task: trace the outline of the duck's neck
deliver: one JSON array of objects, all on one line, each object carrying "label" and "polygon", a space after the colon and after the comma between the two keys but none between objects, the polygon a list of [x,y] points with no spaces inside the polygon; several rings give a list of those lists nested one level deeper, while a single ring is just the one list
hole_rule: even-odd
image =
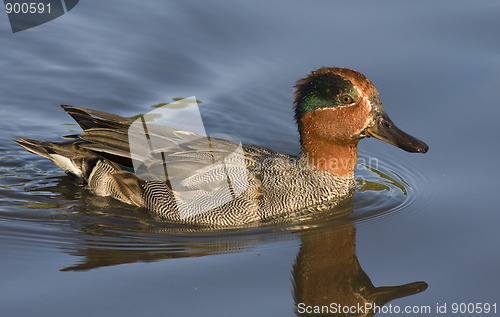
[{"label": "duck's neck", "polygon": [[327,171],[335,175],[343,177],[353,177],[357,160],[357,146],[358,140],[354,140],[342,141],[329,139],[324,129],[324,125],[318,125],[317,120],[307,120],[310,118],[303,118],[300,128],[301,137],[302,155],[306,157],[311,165],[322,171]]},{"label": "duck's neck", "polygon": [[319,140],[315,140],[311,142],[303,138],[302,155],[306,156],[310,164],[320,170],[329,172],[335,175],[345,177],[350,177],[354,175],[355,167],[357,160],[357,144],[344,144],[346,145],[332,144]]}]

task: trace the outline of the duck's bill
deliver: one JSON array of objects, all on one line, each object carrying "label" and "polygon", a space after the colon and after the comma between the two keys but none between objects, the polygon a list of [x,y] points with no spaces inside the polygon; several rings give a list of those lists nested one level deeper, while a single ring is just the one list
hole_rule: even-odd
[{"label": "duck's bill", "polygon": [[369,300],[374,302],[378,305],[381,306],[395,299],[417,294],[424,291],[428,288],[428,283],[421,281],[420,282],[416,282],[402,285],[394,286],[378,287],[372,290],[367,290],[365,295]]},{"label": "duck's bill", "polygon": [[427,144],[420,140],[414,137],[399,129],[385,113],[383,113],[377,117],[375,125],[365,130],[365,135],[372,136],[402,149],[409,152],[426,153],[429,148]]}]

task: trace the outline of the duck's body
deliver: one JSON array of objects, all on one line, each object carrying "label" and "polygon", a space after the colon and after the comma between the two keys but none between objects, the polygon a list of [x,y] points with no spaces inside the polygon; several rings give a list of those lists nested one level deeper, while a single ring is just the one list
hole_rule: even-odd
[{"label": "duck's body", "polygon": [[[226,157],[234,151],[234,144],[225,140],[209,138],[210,152],[200,145],[200,139],[184,138],[190,134],[166,127],[154,127],[150,133],[152,138],[157,138],[171,145],[162,152],[150,151],[144,161],[146,171],[154,174],[156,169],[165,169],[165,157],[175,157],[178,173],[169,173],[167,179],[157,179],[130,172],[134,166],[129,141],[132,120],[103,112],[63,105],[64,110],[74,118],[84,130],[83,134],[73,136],[74,140],[58,143],[22,138],[17,142],[27,150],[50,159],[67,173],[74,176],[91,188],[99,195],[110,196],[130,204],[148,208],[167,221],[220,226],[235,226],[255,222],[266,221],[306,211],[330,209],[354,193],[354,167],[356,163],[357,142],[363,137],[374,136],[412,152],[427,152],[427,145],[397,129],[383,112],[375,87],[361,74],[348,69],[336,68],[322,68],[298,82],[295,103],[295,115],[301,137],[302,152],[296,157],[288,156],[260,146],[243,145],[239,164],[227,159],[223,167],[226,174],[233,173],[228,179],[231,190],[217,194],[204,195],[209,192],[204,188],[218,167],[205,168],[207,162],[212,162],[216,156]],[[180,199],[171,183],[180,181],[190,194],[190,201]],[[242,161],[247,171],[238,173],[238,166]],[[190,176],[182,179],[184,171],[191,171]],[[193,175],[192,170],[205,166]],[[234,188],[245,188],[236,193]]]},{"label": "duck's body", "polygon": [[[79,180],[100,196],[109,196],[130,204],[147,208],[166,221],[221,226],[236,226],[253,222],[272,221],[279,217],[284,217],[306,211],[310,209],[319,210],[333,207],[353,193],[354,183],[354,175],[345,177],[319,170],[309,164],[306,156],[302,154],[297,157],[282,154],[260,146],[243,145],[243,152],[247,171],[246,176],[247,188],[240,194],[217,207],[206,212],[199,208],[209,203],[203,199],[219,199],[208,192],[190,205],[193,216],[182,215],[178,207],[178,202],[174,196],[172,186],[166,182],[152,179],[146,180],[127,170],[133,167],[126,154],[118,157],[110,155],[109,150],[120,147],[114,139],[103,139],[96,148],[97,140],[93,139],[94,134],[104,132],[98,128],[86,129],[88,135],[83,135],[81,140],[56,143],[23,138],[16,142],[28,150],[50,159],[67,173]],[[64,106],[65,110],[75,117],[81,117],[85,114],[92,119],[91,110]],[[111,131],[120,137],[124,135],[120,131],[128,125],[127,118],[122,118],[123,128],[114,127]],[[189,157],[193,166],[204,159],[202,153],[197,158]],[[212,143],[217,142],[223,147],[226,141],[212,138]],[[106,142],[107,152],[99,152],[101,144]],[[196,148],[197,144],[191,144],[192,148]],[[186,151],[187,156],[192,152]],[[178,148],[170,152],[177,152]]]}]

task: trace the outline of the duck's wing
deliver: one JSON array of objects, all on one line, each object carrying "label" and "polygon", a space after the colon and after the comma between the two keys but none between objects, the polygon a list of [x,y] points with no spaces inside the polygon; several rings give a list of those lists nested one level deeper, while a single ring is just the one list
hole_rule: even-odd
[{"label": "duck's wing", "polygon": [[236,181],[247,175],[246,167],[253,163],[253,156],[248,153],[240,143],[220,138],[208,137],[169,127],[156,125],[142,121],[119,116],[100,111],[77,107],[63,106],[64,111],[71,115],[85,132],[76,136],[84,141],[79,146],[120,165],[134,170],[137,175],[147,179],[162,180],[170,183],[175,182],[185,188],[198,189],[208,186],[212,188],[220,182],[224,184],[227,180]]}]

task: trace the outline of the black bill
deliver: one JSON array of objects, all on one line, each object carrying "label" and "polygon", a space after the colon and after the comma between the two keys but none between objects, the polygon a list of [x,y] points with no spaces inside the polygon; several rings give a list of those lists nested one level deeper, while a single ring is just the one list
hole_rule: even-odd
[{"label": "black bill", "polygon": [[399,129],[391,120],[386,113],[380,113],[376,119],[376,123],[372,127],[368,128],[364,131],[367,136],[371,136],[379,139],[402,149],[409,152],[426,153],[429,148],[427,144],[420,140],[414,137]]}]

